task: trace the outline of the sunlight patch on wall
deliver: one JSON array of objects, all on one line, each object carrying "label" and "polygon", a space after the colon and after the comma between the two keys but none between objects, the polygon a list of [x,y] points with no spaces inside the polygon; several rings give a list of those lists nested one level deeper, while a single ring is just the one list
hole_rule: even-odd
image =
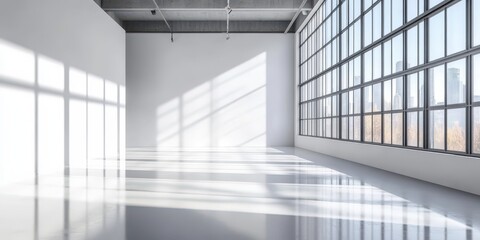
[{"label": "sunlight patch on wall", "polygon": [[35,80],[35,56],[33,52],[29,50],[24,48],[0,39],[0,77],[4,77],[8,80],[13,80],[18,81],[24,83],[28,83],[33,84]]}]

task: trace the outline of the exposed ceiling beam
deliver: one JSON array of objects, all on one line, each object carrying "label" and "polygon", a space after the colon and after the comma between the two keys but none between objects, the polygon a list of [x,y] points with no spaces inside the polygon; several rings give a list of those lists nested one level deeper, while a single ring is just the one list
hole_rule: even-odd
[{"label": "exposed ceiling beam", "polygon": [[[283,33],[288,25],[290,21],[230,21],[229,26],[229,33]],[[225,21],[169,21],[171,27],[175,29],[175,33],[226,33],[226,28]],[[126,31],[130,33],[138,32],[165,33],[170,33],[170,31],[163,21],[124,21],[123,26]]]},{"label": "exposed ceiling beam", "polygon": [[287,27],[284,33],[288,33],[290,30],[292,26],[295,22],[299,15],[303,10],[301,9],[304,7],[308,0],[303,0],[303,2],[302,2],[294,16]]},{"label": "exposed ceiling beam", "polygon": [[[225,9],[225,0],[157,0],[157,3],[161,9],[195,9],[193,8],[202,9]],[[231,7],[234,8],[267,9],[280,9],[284,8],[289,9],[297,9],[300,4],[303,0],[236,0],[231,2]],[[102,6],[104,9],[143,8],[152,9],[156,6],[149,0],[102,0]],[[305,8],[313,8],[312,1],[308,1],[305,6]]]},{"label": "exposed ceiling beam", "polygon": [[[232,8],[232,10],[237,11],[279,11],[294,12],[298,11],[298,8]],[[223,8],[158,8],[162,11],[225,11],[225,10],[224,6]],[[106,11],[113,11],[113,12],[117,11],[121,12],[122,11],[150,11],[157,8],[153,7],[155,8],[102,8]],[[306,10],[310,12],[311,8],[302,8],[301,11]]]}]

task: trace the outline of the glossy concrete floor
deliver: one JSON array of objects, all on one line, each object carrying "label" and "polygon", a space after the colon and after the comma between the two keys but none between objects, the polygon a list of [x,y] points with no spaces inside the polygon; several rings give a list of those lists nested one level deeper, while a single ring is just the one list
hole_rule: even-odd
[{"label": "glossy concrete floor", "polygon": [[130,149],[127,154],[126,171],[114,168],[115,164],[105,164],[109,168],[102,170],[71,170],[70,177],[56,176],[46,176],[38,179],[38,184],[26,183],[4,186],[0,190],[0,239],[93,239],[228,240],[265,240],[406,239],[480,239],[480,197],[468,194],[295,148],[219,148],[215,149]]}]

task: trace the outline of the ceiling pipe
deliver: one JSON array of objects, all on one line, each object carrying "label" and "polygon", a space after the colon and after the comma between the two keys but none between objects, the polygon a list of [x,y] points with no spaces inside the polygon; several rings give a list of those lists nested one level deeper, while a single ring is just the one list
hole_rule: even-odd
[{"label": "ceiling pipe", "polygon": [[288,33],[290,29],[293,25],[298,17],[302,11],[305,4],[306,4],[307,0],[304,0],[299,7],[291,21],[288,26],[284,33]]},{"label": "ceiling pipe", "polygon": [[168,28],[171,34],[171,40],[172,44],[174,42],[173,31],[170,25],[163,14],[162,11],[158,5],[156,1],[157,0],[152,0],[155,5],[156,9],[160,14]]},{"label": "ceiling pipe", "polygon": [[227,0],[227,5],[225,9],[227,15],[227,19],[226,34],[227,35],[226,40],[229,40],[230,39],[229,28],[229,23],[230,13],[232,12],[232,8],[230,6],[230,0]]}]

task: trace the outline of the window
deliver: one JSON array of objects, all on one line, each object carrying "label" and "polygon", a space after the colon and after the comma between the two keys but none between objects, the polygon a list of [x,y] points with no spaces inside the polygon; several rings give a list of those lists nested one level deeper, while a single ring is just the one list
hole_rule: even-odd
[{"label": "window", "polygon": [[445,56],[445,42],[442,40],[445,39],[445,15],[444,10],[438,14],[430,18],[428,22],[429,24],[429,60],[431,61]]},{"label": "window", "polygon": [[299,134],[312,137],[335,138],[352,141],[470,155],[480,157],[480,55],[477,50],[480,43],[480,1],[468,0],[402,0],[350,0],[336,1],[322,1],[317,11],[298,34],[299,40]]}]

